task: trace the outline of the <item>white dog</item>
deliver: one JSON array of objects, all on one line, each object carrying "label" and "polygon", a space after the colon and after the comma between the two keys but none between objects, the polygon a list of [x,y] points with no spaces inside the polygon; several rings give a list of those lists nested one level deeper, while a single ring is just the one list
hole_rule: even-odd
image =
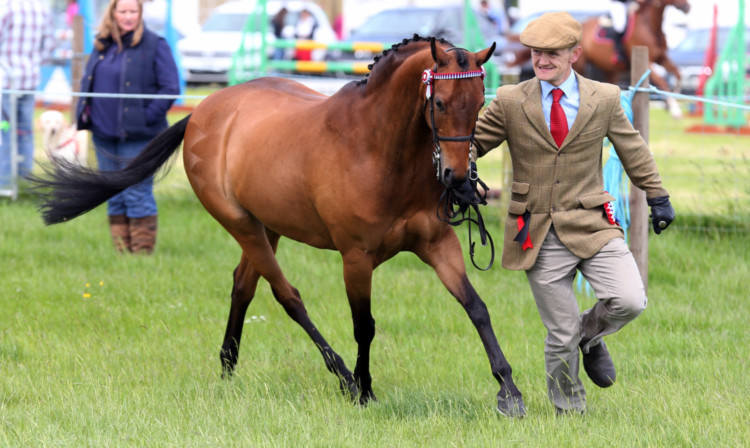
[{"label": "white dog", "polygon": [[52,161],[57,162],[63,160],[71,164],[76,164],[82,166],[87,166],[88,138],[88,133],[85,131],[77,131],[74,125],[67,125],[64,117],[61,112],[54,110],[48,110],[41,114],[39,121],[42,130],[43,142],[44,147]]}]

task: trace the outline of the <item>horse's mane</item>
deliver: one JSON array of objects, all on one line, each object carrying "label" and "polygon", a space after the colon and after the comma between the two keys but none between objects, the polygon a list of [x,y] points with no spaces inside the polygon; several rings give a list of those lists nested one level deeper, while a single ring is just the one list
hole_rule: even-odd
[{"label": "horse's mane", "polygon": [[[417,46],[413,45],[409,46],[409,44],[420,42],[428,42],[433,38],[419,36],[418,34],[414,34],[411,38],[406,38],[401,42],[394,44],[389,48],[384,50],[381,54],[375,57],[373,62],[367,66],[370,72],[365,75],[365,77],[358,82],[359,85],[363,85],[367,83],[370,75],[375,74],[377,77],[377,72],[384,70],[382,67],[389,65],[389,63],[393,61],[395,55],[400,54],[406,50],[417,49]],[[453,46],[453,44],[443,38],[436,38],[437,42],[451,46]]]}]

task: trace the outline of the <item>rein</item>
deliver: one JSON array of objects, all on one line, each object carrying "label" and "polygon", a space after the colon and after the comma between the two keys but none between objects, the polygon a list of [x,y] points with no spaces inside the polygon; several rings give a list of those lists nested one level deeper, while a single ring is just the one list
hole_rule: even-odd
[{"label": "rein", "polygon": [[[479,178],[475,163],[472,159],[471,150],[471,142],[474,137],[475,127],[470,135],[464,136],[445,137],[438,135],[434,114],[434,106],[433,83],[437,80],[458,80],[478,77],[485,78],[485,69],[462,72],[444,73],[437,73],[437,62],[433,69],[425,69],[422,74],[422,80],[426,87],[426,97],[425,108],[429,102],[434,147],[433,159],[437,180],[441,180],[442,163],[440,141],[459,142],[470,141],[469,153],[470,169],[464,184],[458,187],[446,187],[439,200],[436,212],[438,219],[453,226],[457,226],[468,220],[469,234],[470,258],[475,268],[484,271],[489,270],[493,263],[495,254],[493,241],[486,228],[478,206],[487,204],[486,199],[488,188]],[[475,243],[472,239],[471,223],[478,227],[482,246],[490,245],[491,256],[488,265],[483,268],[479,267],[475,261],[474,256]],[[476,212],[476,220],[471,215],[471,208]],[[445,52],[457,49],[453,46]],[[479,192],[478,185],[482,187],[483,191]]]}]

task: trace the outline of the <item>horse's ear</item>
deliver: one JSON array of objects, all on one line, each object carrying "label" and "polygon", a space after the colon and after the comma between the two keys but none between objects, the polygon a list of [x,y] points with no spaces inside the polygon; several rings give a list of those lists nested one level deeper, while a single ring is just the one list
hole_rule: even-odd
[{"label": "horse's ear", "polygon": [[496,47],[496,43],[494,41],[490,47],[486,49],[476,53],[476,55],[479,61],[479,65],[483,65],[485,63],[491,58],[494,53]]},{"label": "horse's ear", "polygon": [[437,51],[436,41],[435,37],[430,37],[430,42],[431,52],[433,59],[436,63],[438,62]]}]

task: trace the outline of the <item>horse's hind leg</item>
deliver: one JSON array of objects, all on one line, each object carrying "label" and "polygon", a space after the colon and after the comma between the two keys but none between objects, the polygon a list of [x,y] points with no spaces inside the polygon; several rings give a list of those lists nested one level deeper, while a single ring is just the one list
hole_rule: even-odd
[{"label": "horse's hind leg", "polygon": [[[246,311],[255,294],[258,280],[260,276],[256,270],[251,266],[247,257],[243,254],[240,262],[233,274],[234,281],[231,296],[231,306],[224,340],[220,354],[223,369],[222,376],[226,378],[231,375],[236,365],[238,358],[239,349]],[[275,243],[271,244],[275,247]]]},{"label": "horse's hind leg", "polygon": [[316,345],[323,356],[327,369],[338,376],[342,392],[353,398],[359,395],[356,383],[352,374],[345,365],[342,358],[333,350],[312,322],[309,317],[297,289],[290,284],[283,274],[275,257],[275,251],[279,236],[268,232],[267,236],[261,223],[252,219],[250,225],[245,220],[241,230],[237,227],[227,227],[243,249],[243,261],[238,269],[242,267],[245,260],[247,260],[249,269],[252,265],[252,275],[247,275],[246,281],[254,279],[251,290],[246,288],[252,283],[240,284],[246,289],[238,288],[237,280],[239,274],[235,274],[235,288],[229,326],[233,321],[238,323],[239,332],[230,333],[228,326],[225,345],[238,347],[242,321],[256,284],[258,275],[267,280],[271,286],[274,296],[289,316],[303,328]]}]

